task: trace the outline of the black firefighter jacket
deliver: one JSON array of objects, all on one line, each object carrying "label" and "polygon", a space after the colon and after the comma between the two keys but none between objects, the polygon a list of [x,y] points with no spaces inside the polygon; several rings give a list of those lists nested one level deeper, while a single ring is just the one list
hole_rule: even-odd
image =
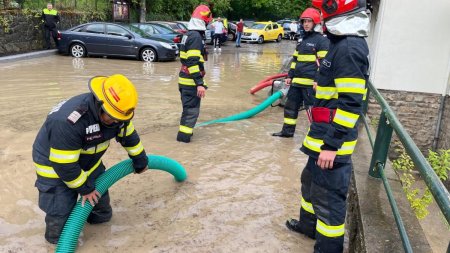
[{"label": "black firefighter jacket", "polygon": [[207,85],[204,81],[203,78],[205,74],[204,67],[206,52],[203,32],[199,31],[192,30],[187,32],[183,37],[180,49],[180,61],[182,65],[179,75],[179,88],[188,88],[195,89],[199,86],[203,86],[207,89]]},{"label": "black firefighter jacket", "polygon": [[350,161],[350,156],[353,152],[355,148],[358,135],[357,124],[359,116],[362,112],[363,101],[367,92],[366,83],[368,79],[369,61],[369,51],[365,38],[352,36],[336,36],[330,35],[329,38],[331,42],[328,54],[322,62],[319,71],[314,107],[323,107],[336,110],[335,115],[331,123],[323,123],[313,122],[301,148],[303,152],[312,157],[317,158],[321,150],[332,150],[337,151],[335,162],[340,162],[345,163]]},{"label": "black firefighter jacket", "polygon": [[107,127],[103,126],[99,118],[99,107],[92,93],[86,93],[74,97],[55,106],[48,115],[34,142],[32,154],[36,169],[38,181],[53,185],[66,185],[83,196],[95,190],[94,181],[103,171],[97,167],[103,167],[101,158],[109,146],[111,139],[116,138],[127,151],[133,162],[134,169],[138,171],[146,167],[148,162],[145,150],[131,121],[127,124],[121,123]]}]

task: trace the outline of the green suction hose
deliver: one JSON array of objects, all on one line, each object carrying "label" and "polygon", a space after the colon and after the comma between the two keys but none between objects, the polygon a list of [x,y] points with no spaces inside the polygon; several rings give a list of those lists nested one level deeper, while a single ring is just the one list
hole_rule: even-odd
[{"label": "green suction hose", "polygon": [[[84,207],[81,207],[81,200],[79,200],[70,215],[64,227],[56,248],[55,252],[66,253],[75,252],[79,235],[87,219],[93,208],[93,206],[87,201]],[[115,183],[122,178],[131,173],[134,172],[131,159],[127,159],[113,166],[97,178],[95,183],[97,191],[102,195]],[[156,169],[165,171],[173,175],[178,182],[184,181],[187,177],[185,169],[175,160],[162,156],[148,155],[148,167],[151,169]]]},{"label": "green suction hose", "polygon": [[196,125],[195,127],[199,127],[217,123],[223,123],[227,122],[240,120],[249,118],[254,116],[264,110],[272,104],[283,96],[287,94],[285,90],[279,90],[272,95],[260,104],[257,106],[247,111],[246,111],[233,115],[223,118],[213,120],[201,123]]}]

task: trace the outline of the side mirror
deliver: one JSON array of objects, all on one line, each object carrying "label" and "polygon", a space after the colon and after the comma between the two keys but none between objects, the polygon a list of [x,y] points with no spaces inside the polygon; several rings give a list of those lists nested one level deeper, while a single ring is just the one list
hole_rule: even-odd
[{"label": "side mirror", "polygon": [[132,39],[133,37],[129,34],[125,35],[125,37],[129,38],[127,39]]}]

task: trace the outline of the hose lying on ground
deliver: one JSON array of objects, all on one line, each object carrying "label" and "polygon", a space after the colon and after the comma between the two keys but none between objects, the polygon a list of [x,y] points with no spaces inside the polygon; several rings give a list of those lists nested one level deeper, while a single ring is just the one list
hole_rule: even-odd
[{"label": "hose lying on ground", "polygon": [[[79,235],[87,219],[93,208],[93,206],[87,201],[84,207],[81,207],[81,200],[79,200],[70,215],[64,227],[56,248],[54,252],[66,253],[75,252]],[[116,182],[130,173],[134,172],[131,159],[127,159],[113,166],[97,178],[95,184],[97,191],[102,195]],[[186,171],[181,164],[174,160],[163,156],[152,155],[148,155],[148,167],[151,169],[156,169],[165,171],[173,175],[178,182],[184,181],[187,177]]]},{"label": "hose lying on ground", "polygon": [[257,106],[247,111],[243,112],[223,118],[218,119],[205,122],[196,125],[195,127],[199,127],[208,125],[216,123],[223,123],[227,122],[240,120],[249,118],[259,113],[268,107],[277,100],[283,96],[286,95],[286,90],[281,90],[276,92],[260,104]]}]

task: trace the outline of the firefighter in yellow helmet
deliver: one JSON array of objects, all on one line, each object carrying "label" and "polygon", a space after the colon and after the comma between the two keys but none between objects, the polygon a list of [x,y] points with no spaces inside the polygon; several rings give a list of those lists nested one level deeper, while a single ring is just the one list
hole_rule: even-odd
[{"label": "firefighter in yellow helmet", "polygon": [[46,224],[45,238],[48,242],[56,244],[72,209],[75,205],[79,194],[82,199],[82,206],[87,200],[94,207],[87,220],[91,224],[103,223],[109,221],[113,215],[108,191],[102,197],[95,187],[94,181],[106,170],[101,158],[110,145],[110,140],[114,138],[124,147],[132,161],[133,166],[136,173],[141,173],[147,168],[148,160],[143,146],[131,120],[138,101],[138,94],[133,84],[123,75],[117,74],[107,77],[99,76],[92,78],[89,82],[89,88],[91,92],[78,95],[56,105],[49,113],[34,142],[32,155],[37,175],[36,186],[39,192],[39,206],[46,214],[45,220]]},{"label": "firefighter in yellow helmet", "polygon": [[180,121],[179,130],[177,136],[177,141],[189,143],[193,134],[193,130],[200,112],[200,107],[201,99],[205,97],[207,85],[204,79],[205,74],[204,63],[207,59],[207,54],[205,46],[205,33],[207,24],[212,20],[211,12],[208,6],[204,5],[199,5],[194,11],[188,25],[188,32],[183,37],[180,49],[180,58],[181,66],[178,83],[183,109]]}]

